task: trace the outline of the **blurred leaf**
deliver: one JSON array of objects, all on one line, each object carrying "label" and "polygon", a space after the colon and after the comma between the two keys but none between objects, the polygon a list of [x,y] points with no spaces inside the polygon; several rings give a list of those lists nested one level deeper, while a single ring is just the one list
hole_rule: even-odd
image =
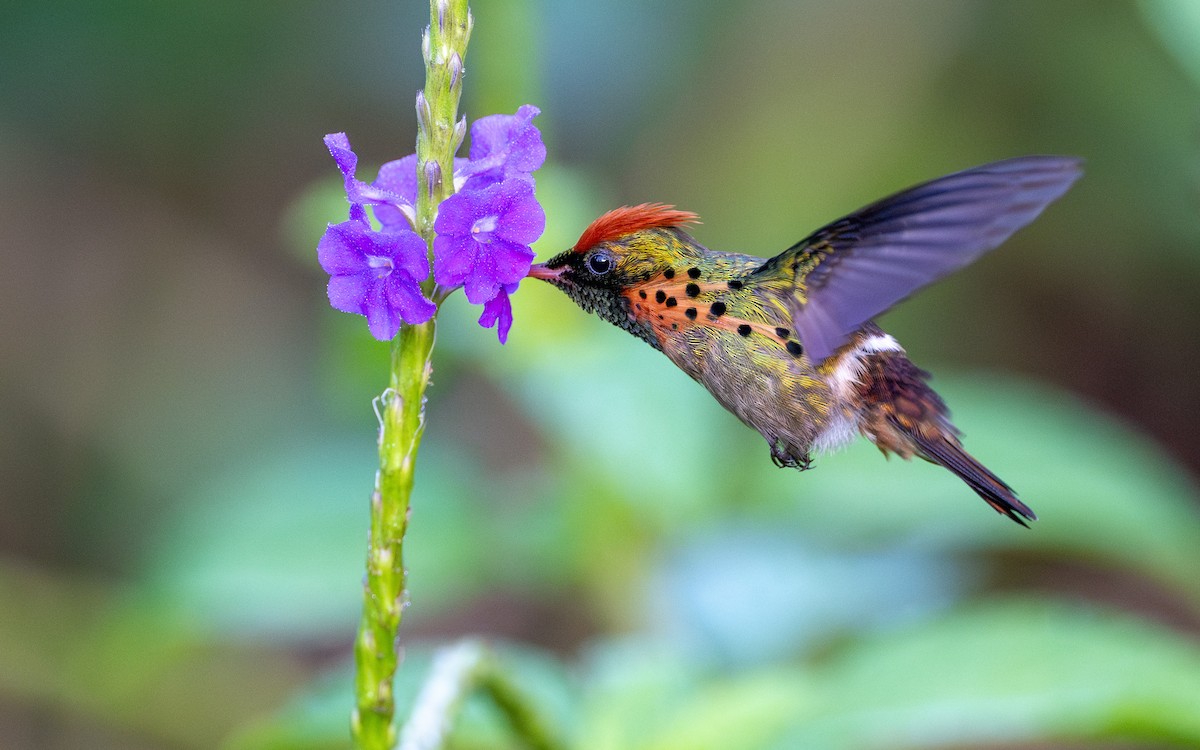
[{"label": "blurred leaf", "polygon": [[1164,628],[1106,611],[1076,608],[1048,602],[1011,600],[982,605],[899,631],[880,634],[849,647],[811,675],[815,685],[821,686],[823,705],[815,715],[800,719],[778,748],[849,749],[919,747],[924,748],[1053,740],[1154,740],[1200,747],[1200,650],[1194,642]]},{"label": "blurred leaf", "polygon": [[291,444],[242,465],[227,465],[223,474],[193,488],[174,527],[162,536],[148,568],[148,585],[170,610],[185,613],[197,626],[246,633],[305,635],[352,632],[361,604],[360,578],[364,555],[367,501],[375,468],[375,453],[370,434],[360,439]]},{"label": "blurred leaf", "polygon": [[593,650],[586,661],[587,687],[580,750],[603,750],[727,748],[751,750],[779,734],[797,715],[808,713],[814,704],[813,690],[805,677],[799,672],[774,668],[723,679],[668,643],[632,638],[603,644]]},{"label": "blurred leaf", "polygon": [[[335,634],[349,640],[360,611],[369,495],[377,466],[373,441],[369,432],[358,439],[300,442],[244,466],[229,466],[226,473],[195,489],[176,527],[162,539],[150,567],[150,587],[174,610],[184,612],[199,626],[245,633],[270,633],[274,636],[305,637]],[[418,497],[437,498],[437,502],[421,502],[415,511],[420,519],[409,538],[409,565],[415,573],[409,589],[428,609],[464,594],[463,587],[478,586],[470,572],[477,568],[474,541],[484,533],[479,520],[472,519],[462,501],[473,495],[464,475],[430,455],[423,455],[417,486]]]},{"label": "blurred leaf", "polygon": [[0,571],[0,667],[0,689],[6,695],[36,706],[52,721],[63,715],[81,716],[100,726],[121,728],[176,748],[210,748],[233,726],[274,703],[303,676],[295,659],[270,649],[214,643],[201,636],[190,622],[158,607],[156,602],[108,587],[96,580],[60,578],[3,564]]},{"label": "blurred leaf", "polygon": [[957,601],[977,575],[978,566],[931,552],[897,547],[847,552],[825,549],[799,528],[779,528],[778,524],[759,527],[728,519],[719,527],[696,535],[668,553],[651,580],[643,607],[649,618],[646,628],[700,661],[727,667],[767,664],[807,653],[840,634],[865,632],[924,617]]},{"label": "blurred leaf", "polygon": [[1196,82],[1200,85],[1200,5],[1190,0],[1142,0],[1139,4],[1150,26],[1159,36],[1168,50],[1175,56]]},{"label": "blurred leaf", "polygon": [[807,682],[793,672],[768,670],[702,687],[695,695],[664,717],[660,727],[635,746],[649,750],[697,750],[701,748],[754,748],[763,747],[778,736],[810,702],[811,691]]}]

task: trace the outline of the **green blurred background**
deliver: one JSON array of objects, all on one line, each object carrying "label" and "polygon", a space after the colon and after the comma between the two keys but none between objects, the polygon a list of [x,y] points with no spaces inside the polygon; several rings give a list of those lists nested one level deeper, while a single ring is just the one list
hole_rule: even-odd
[{"label": "green blurred background", "polygon": [[[1086,178],[1000,251],[886,316],[882,322],[935,377],[974,453],[1015,486],[1042,518],[1029,532],[999,518],[958,481],[930,466],[885,461],[868,445],[822,460],[806,475],[773,468],[766,445],[651,349],[576,309],[555,290],[527,283],[515,298],[516,325],[504,348],[457,296],[444,308],[409,542],[412,604],[404,622],[403,706],[428,665],[429,646],[472,633],[492,637],[515,679],[542,702],[562,736],[578,748],[1200,748],[1200,390],[1196,386],[1200,268],[1200,4],[1189,0],[1023,2],[553,2],[477,0],[463,106],[469,118],[536,102],[550,155],[538,183],[549,221],[539,254],[565,249],[596,214],[621,203],[665,200],[703,215],[697,237],[710,247],[771,255],[825,222],[899,188],[980,162],[1034,152],[1085,156]],[[370,339],[363,320],[330,310],[313,248],[325,223],[345,216],[339,178],[320,136],[347,130],[366,168],[412,151],[423,2],[18,2],[0,26],[0,748],[345,748],[350,700],[349,648],[358,616],[376,421],[369,402],[385,383],[386,347]],[[472,701],[453,739],[456,748],[513,748],[493,706]]]}]

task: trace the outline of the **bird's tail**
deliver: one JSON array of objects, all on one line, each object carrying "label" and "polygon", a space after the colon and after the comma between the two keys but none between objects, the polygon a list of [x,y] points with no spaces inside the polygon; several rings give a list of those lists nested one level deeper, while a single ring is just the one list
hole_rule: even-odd
[{"label": "bird's tail", "polygon": [[858,380],[858,390],[863,404],[859,422],[860,430],[886,455],[893,452],[907,459],[915,455],[949,470],[961,479],[993,508],[1023,526],[1036,518],[1035,513],[1018,499],[1013,489],[962,448],[958,431],[950,421],[947,406],[927,383],[929,374],[914,365],[902,351],[880,351],[864,355],[862,373]]}]

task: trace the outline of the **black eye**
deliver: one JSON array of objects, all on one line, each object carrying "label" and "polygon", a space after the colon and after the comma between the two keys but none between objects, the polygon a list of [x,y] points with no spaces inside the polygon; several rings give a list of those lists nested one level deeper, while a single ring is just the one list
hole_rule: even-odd
[{"label": "black eye", "polygon": [[585,262],[588,269],[591,273],[598,276],[608,273],[612,268],[612,258],[607,252],[601,251],[597,251],[588,257]]}]

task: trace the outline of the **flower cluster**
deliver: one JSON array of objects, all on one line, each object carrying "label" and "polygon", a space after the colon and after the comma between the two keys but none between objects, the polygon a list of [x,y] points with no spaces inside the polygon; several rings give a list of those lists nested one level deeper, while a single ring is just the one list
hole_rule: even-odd
[{"label": "flower cluster", "polygon": [[[438,205],[432,246],[433,278],[441,294],[462,286],[469,303],[484,305],[480,325],[495,326],[503,344],[513,321],[509,297],[530,268],[534,255],[530,246],[544,231],[545,215],[534,195],[533,172],[543,164],[546,154],[539,130],[531,123],[540,110],[525,104],[513,115],[491,115],[473,122],[469,159],[454,158],[455,193]],[[321,266],[330,276],[328,294],[331,305],[340,311],[365,315],[371,335],[380,340],[391,340],[402,322],[417,324],[430,320],[438,308],[421,287],[431,274],[427,242],[414,231],[418,179],[416,154],[384,164],[370,185],[356,178],[357,158],[344,132],[325,136],[325,143],[342,173],[350,208],[348,220],[328,227],[317,248]],[[380,228],[375,230],[365,209],[369,205]]]}]

